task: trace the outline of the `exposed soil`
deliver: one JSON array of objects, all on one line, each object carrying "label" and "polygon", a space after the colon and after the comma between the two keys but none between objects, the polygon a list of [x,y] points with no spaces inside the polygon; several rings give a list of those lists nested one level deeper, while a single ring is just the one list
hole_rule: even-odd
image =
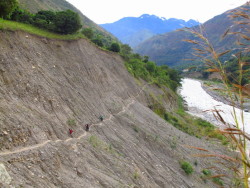
[{"label": "exposed soil", "polygon": [[[139,85],[125,68],[122,58],[115,53],[104,51],[84,39],[73,41],[50,40],[20,32],[0,31],[0,145],[0,183],[2,187],[49,188],[59,187],[64,188],[128,187],[167,188],[215,187],[216,185],[209,180],[206,184],[200,177],[204,168],[218,166],[212,173],[232,175],[220,164],[214,164],[213,160],[192,156],[200,152],[187,146],[192,146],[206,149],[221,154],[233,154],[219,144],[190,136],[178,130],[151,111],[148,107],[152,102],[151,95],[162,96],[162,103],[167,111],[172,111],[176,106],[176,96],[169,90],[164,91],[159,88],[147,84],[141,81]],[[179,162],[184,159],[194,166],[194,173],[187,175],[181,168]],[[226,187],[230,187],[229,181],[232,176],[222,178]],[[84,125],[90,123],[90,132],[85,132]],[[74,130],[71,137],[68,133],[69,127]],[[99,115],[105,116],[103,122],[98,119]]]}]

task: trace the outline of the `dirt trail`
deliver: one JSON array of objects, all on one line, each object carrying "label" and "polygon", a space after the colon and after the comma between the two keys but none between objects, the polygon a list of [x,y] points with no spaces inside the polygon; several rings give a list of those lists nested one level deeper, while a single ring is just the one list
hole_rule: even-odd
[{"label": "dirt trail", "polygon": [[[12,151],[10,151],[0,152],[0,156],[3,156],[12,154],[19,153],[30,150],[36,149],[42,147],[43,147],[49,143],[55,142],[53,143],[62,142],[68,142],[76,139],[79,140],[84,137],[87,136],[87,132],[84,132],[83,134],[76,138],[69,138],[65,140],[58,139],[56,140],[47,140],[39,144],[22,148]],[[136,96],[131,97],[132,101],[125,106],[123,106],[122,110],[115,114],[110,114],[110,116],[99,123],[93,124],[90,126],[99,126],[103,125],[103,122],[108,121],[109,121],[116,115],[118,115],[127,111],[130,106],[134,103],[136,98],[139,97],[139,96],[146,86],[145,84],[140,90]]]}]

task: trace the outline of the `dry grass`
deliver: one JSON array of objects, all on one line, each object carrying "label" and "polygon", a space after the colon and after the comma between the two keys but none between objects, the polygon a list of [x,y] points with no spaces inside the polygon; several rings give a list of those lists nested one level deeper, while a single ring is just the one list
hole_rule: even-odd
[{"label": "dry grass", "polygon": [[[245,131],[245,127],[248,126],[244,122],[243,104],[246,98],[249,98],[249,90],[246,86],[242,84],[242,76],[244,72],[243,67],[250,64],[241,60],[245,56],[249,56],[250,48],[249,44],[250,38],[249,34],[250,18],[249,14],[250,10],[249,1],[245,6],[240,9],[236,11],[231,11],[230,17],[235,20],[235,25],[230,28],[223,33],[222,40],[228,35],[237,35],[238,39],[237,43],[240,47],[237,53],[232,56],[237,59],[239,76],[233,81],[237,81],[237,84],[230,82],[228,78],[228,74],[225,69],[224,64],[225,63],[221,61],[221,57],[227,54],[232,53],[232,50],[227,50],[220,52],[217,51],[210,42],[207,37],[203,26],[200,26],[199,30],[196,30],[188,28],[183,29],[183,30],[192,34],[196,37],[196,40],[191,40],[187,39],[186,42],[191,43],[196,46],[192,49],[195,51],[193,55],[202,60],[207,67],[207,72],[216,72],[220,74],[222,81],[225,86],[227,94],[231,100],[232,106],[232,114],[234,118],[234,124],[230,125],[225,121],[221,115],[221,112],[215,109],[211,109],[211,110],[218,121],[222,123],[227,128],[220,130],[220,134],[226,136],[231,144],[235,146],[236,150],[240,153],[240,157],[233,157],[224,155],[220,155],[204,149],[202,148],[197,148],[190,146],[194,149],[199,150],[206,153],[195,155],[196,157],[219,158],[230,162],[230,166],[227,166],[230,171],[234,171],[239,177],[242,181],[245,188],[249,187],[248,181],[250,174],[250,164],[247,147],[247,142],[250,141],[250,138]],[[241,113],[239,118],[236,113],[235,102],[235,98],[239,99],[240,104],[241,108]],[[241,29],[237,32],[231,32],[231,29],[236,26]],[[225,175],[223,174],[213,176],[213,178],[217,178]],[[240,124],[242,124],[243,128],[240,128]],[[240,169],[239,166],[243,166]]]}]

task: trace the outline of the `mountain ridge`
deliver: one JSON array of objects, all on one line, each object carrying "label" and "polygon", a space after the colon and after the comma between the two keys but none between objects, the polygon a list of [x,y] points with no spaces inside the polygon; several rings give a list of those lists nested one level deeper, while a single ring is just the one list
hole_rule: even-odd
[{"label": "mountain ridge", "polygon": [[[186,61],[186,59],[192,59],[195,57],[191,54],[195,51],[192,50],[195,46],[189,43],[182,41],[186,39],[197,40],[192,35],[186,32],[174,31],[165,34],[157,35],[143,42],[134,49],[134,51],[142,55],[146,55],[150,57],[151,60],[156,62],[159,65],[180,66],[184,65],[187,63],[193,63],[190,61]],[[208,39],[213,45],[215,49],[221,52],[234,48],[237,48],[236,42],[238,37],[231,35],[227,36],[223,41],[221,37],[225,32],[229,28],[234,24],[233,20],[228,17],[231,13],[231,10],[229,10],[220,15],[218,15],[209,20],[202,25],[203,31],[201,32],[205,32]],[[200,32],[201,28],[198,26],[194,26],[193,29]],[[237,31],[241,28],[236,27],[232,31]]]},{"label": "mountain ridge", "polygon": [[[139,17],[126,17],[119,20],[113,23],[104,24],[100,24],[102,27],[111,33],[119,39],[124,43],[128,44],[132,47],[136,46],[141,42],[155,35],[171,31],[178,29],[182,27],[188,27],[193,26],[199,24],[199,23],[194,20],[190,19],[189,21],[185,21],[181,19],[171,18],[167,19],[162,17],[161,18],[154,15],[144,14]],[[141,39],[135,41],[136,36],[139,36],[137,35],[141,35]]]}]

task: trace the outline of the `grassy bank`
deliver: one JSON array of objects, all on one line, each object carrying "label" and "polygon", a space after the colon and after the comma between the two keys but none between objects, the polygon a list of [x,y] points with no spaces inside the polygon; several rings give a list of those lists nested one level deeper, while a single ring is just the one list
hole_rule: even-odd
[{"label": "grassy bank", "polygon": [[210,123],[200,118],[195,117],[189,114],[184,110],[182,98],[179,95],[178,102],[178,109],[175,109],[177,110],[171,112],[167,112],[163,106],[160,101],[155,98],[154,99],[154,104],[149,107],[157,114],[178,129],[192,136],[194,136],[198,138],[213,139],[218,140],[225,146],[228,142],[225,136],[221,135],[218,131],[217,127],[216,127]]},{"label": "grassy bank", "polygon": [[85,38],[83,37],[85,36],[79,33],[68,35],[62,35],[54,33],[44,30],[38,28],[31,25],[17,22],[6,20],[4,20],[0,18],[0,30],[4,30],[19,31],[24,31],[28,33],[33,34],[44,37],[54,39],[68,40],[72,40],[81,38]]}]

